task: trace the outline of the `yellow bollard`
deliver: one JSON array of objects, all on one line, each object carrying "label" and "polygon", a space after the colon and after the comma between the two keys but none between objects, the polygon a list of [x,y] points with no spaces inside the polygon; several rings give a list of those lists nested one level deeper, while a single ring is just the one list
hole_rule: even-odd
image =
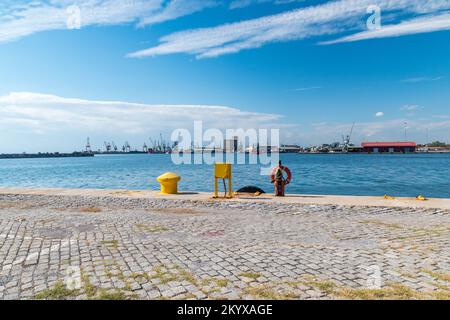
[{"label": "yellow bollard", "polygon": [[158,177],[157,180],[161,185],[161,194],[177,194],[178,192],[178,183],[181,179],[181,177],[172,172],[168,172]]},{"label": "yellow bollard", "polygon": [[233,198],[232,183],[232,166],[231,164],[221,163],[215,163],[215,167],[214,188],[214,198],[218,198],[218,179],[222,179],[224,182],[224,186],[225,184],[225,180],[228,179],[228,185],[229,183],[228,189],[225,196],[227,198]]}]

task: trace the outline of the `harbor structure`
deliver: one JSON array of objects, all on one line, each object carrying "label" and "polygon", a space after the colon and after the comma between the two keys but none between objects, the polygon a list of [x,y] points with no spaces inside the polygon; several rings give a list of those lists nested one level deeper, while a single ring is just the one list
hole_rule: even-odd
[{"label": "harbor structure", "polygon": [[224,151],[227,153],[234,153],[238,152],[239,144],[239,138],[236,136],[235,136],[231,139],[225,139],[224,142]]},{"label": "harbor structure", "polygon": [[56,152],[52,153],[31,153],[9,154],[0,154],[0,159],[27,159],[48,158],[69,158],[90,157],[94,157],[94,153],[90,152],[83,152],[63,153]]},{"label": "harbor structure", "polygon": [[363,142],[362,144],[363,152],[368,153],[412,153],[416,152],[417,146],[417,142]]},{"label": "harbor structure", "polygon": [[303,149],[300,146],[296,145],[281,145],[279,149],[279,152],[282,153],[298,153]]}]

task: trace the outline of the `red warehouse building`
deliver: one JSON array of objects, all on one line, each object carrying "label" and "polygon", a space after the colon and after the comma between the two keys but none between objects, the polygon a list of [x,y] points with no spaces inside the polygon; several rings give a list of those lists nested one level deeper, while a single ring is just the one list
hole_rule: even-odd
[{"label": "red warehouse building", "polygon": [[363,152],[370,153],[413,153],[416,151],[417,145],[415,142],[363,142],[362,144]]}]

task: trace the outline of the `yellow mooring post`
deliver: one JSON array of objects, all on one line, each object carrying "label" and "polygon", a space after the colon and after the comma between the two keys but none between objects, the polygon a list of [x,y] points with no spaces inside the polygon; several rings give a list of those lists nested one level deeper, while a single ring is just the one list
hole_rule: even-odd
[{"label": "yellow mooring post", "polygon": [[157,180],[161,185],[161,194],[177,194],[178,192],[178,183],[181,179],[181,177],[180,177],[174,173],[168,172],[158,177]]},{"label": "yellow mooring post", "polygon": [[[232,186],[232,166],[231,164],[221,163],[215,163],[215,167],[214,188],[215,192],[214,194],[214,198],[218,198],[219,197],[218,192],[218,179],[222,179],[224,183],[225,191],[225,197],[227,198],[231,198],[233,197]],[[228,191],[226,187],[226,186],[225,179],[228,179]]]}]

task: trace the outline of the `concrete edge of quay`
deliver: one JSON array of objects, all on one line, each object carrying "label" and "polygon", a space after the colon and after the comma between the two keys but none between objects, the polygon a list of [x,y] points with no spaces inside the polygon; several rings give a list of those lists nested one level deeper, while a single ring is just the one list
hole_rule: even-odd
[{"label": "concrete edge of quay", "polygon": [[414,198],[405,198],[385,199],[384,197],[362,196],[313,195],[295,194],[289,194],[285,197],[276,197],[270,194],[266,194],[256,197],[252,195],[240,195],[232,199],[212,199],[213,193],[201,192],[181,192],[176,195],[163,195],[156,191],[145,190],[105,189],[56,189],[51,188],[47,189],[42,188],[0,188],[0,195],[28,195],[51,196],[72,196],[95,197],[136,198],[194,201],[201,202],[222,201],[244,203],[262,203],[275,204],[298,205],[327,205],[350,206],[375,207],[396,207],[426,209],[446,209],[450,210],[450,199],[431,198],[424,201],[420,201]]}]

